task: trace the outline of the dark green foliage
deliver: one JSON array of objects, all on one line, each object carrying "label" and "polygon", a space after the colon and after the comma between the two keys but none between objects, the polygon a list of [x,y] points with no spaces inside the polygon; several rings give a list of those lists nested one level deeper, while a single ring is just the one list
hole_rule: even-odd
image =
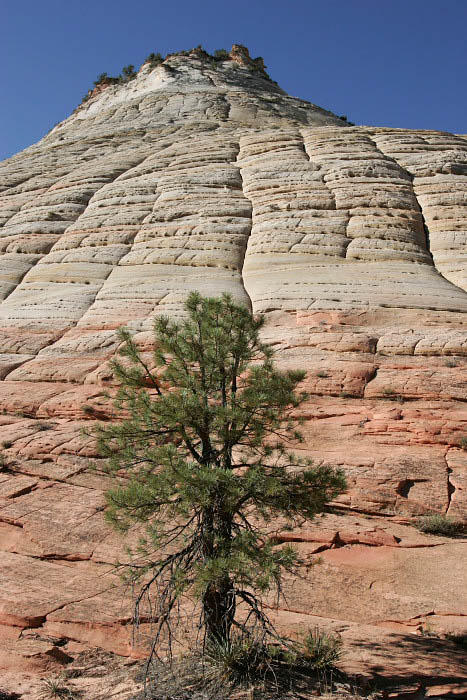
[{"label": "dark green foliage", "polygon": [[126,82],[134,78],[137,74],[135,70],[134,69],[134,65],[130,64],[128,65],[123,67],[121,75],[119,77],[122,82]]},{"label": "dark green foliage", "polygon": [[[213,300],[192,292],[186,303],[187,319],[177,323],[161,317],[155,324],[155,348],[152,371],[126,330],[121,331],[123,362],[114,361],[113,370],[121,385],[114,405],[127,416],[120,421],[97,429],[98,446],[111,475],[125,470],[128,479],[107,493],[109,522],[124,531],[135,522],[147,526],[133,565],[126,568],[130,582],[141,584],[136,604],[136,617],[142,598],[155,589],[154,616],[157,621],[156,644],[163,630],[170,632],[170,623],[180,597],[188,594],[201,602],[201,626],[210,642],[228,642],[234,628],[245,633],[257,624],[265,634],[272,630],[261,604],[261,596],[273,588],[280,594],[282,570],[294,571],[298,557],[291,546],[277,546],[273,537],[275,519],[280,515],[291,528],[318,513],[346,486],[342,472],[326,466],[317,467],[285,450],[284,443],[301,441],[294,412],[307,395],[296,390],[305,372],[276,370],[272,349],[261,342],[259,335],[265,319],[253,317],[247,309],[234,303],[229,295]],[[238,604],[248,611],[240,623],[237,614]]]},{"label": "dark green foliage", "polygon": [[156,67],[156,66],[161,64],[164,60],[161,54],[152,52],[147,57],[144,62],[145,63],[149,63],[151,67]]},{"label": "dark green foliage", "polygon": [[329,690],[329,681],[337,670],[334,666],[340,657],[342,643],[339,635],[329,634],[317,628],[308,632],[302,643],[286,639],[268,642],[261,636],[236,633],[228,640],[208,642],[203,652],[188,653],[169,666],[160,662],[155,667],[154,686],[150,679],[149,695],[154,700],[195,700],[227,700],[244,696],[240,688],[249,688],[249,697],[278,699],[288,697],[308,697],[318,694],[323,681]]},{"label": "dark green foliage", "polygon": [[459,442],[459,446],[462,450],[467,451],[467,437],[463,436],[465,437],[460,438]]},{"label": "dark green foliage", "polygon": [[[117,76],[110,76],[105,72],[100,74],[94,82],[94,86],[97,87],[101,85],[110,85],[122,83],[125,83],[132,79],[136,77],[137,74],[132,64],[123,67],[122,73]],[[83,98],[83,102],[90,98],[88,95]]]},{"label": "dark green foliage", "polygon": [[347,119],[349,118],[345,115],[340,115],[342,116],[337,117],[341,120],[345,122],[350,126],[355,126],[355,123],[352,122]]},{"label": "dark green foliage", "polygon": [[423,516],[417,519],[416,524],[417,529],[424,533],[431,534],[449,536],[453,536],[462,532],[463,528],[462,524],[442,514],[433,514],[431,515]]},{"label": "dark green foliage", "polygon": [[110,81],[110,78],[106,72],[102,72],[94,82],[94,85],[97,86],[106,83]]},{"label": "dark green foliage", "polygon": [[265,66],[263,57],[260,56],[253,59],[252,60],[252,67],[253,69],[261,72],[265,72],[266,66]]},{"label": "dark green foliage", "polygon": [[317,670],[328,670],[334,666],[340,659],[342,652],[342,641],[339,635],[325,632],[316,627],[308,632],[303,641],[303,657],[309,664],[313,668]]},{"label": "dark green foliage", "polygon": [[213,59],[208,52],[207,53],[201,44],[198,45],[190,49],[178,51],[170,54],[167,54],[166,58],[177,56],[182,56],[186,57],[190,56],[194,56],[201,59]]},{"label": "dark green foliage", "polygon": [[257,683],[259,679],[273,669],[279,650],[272,644],[266,644],[262,638],[251,635],[234,634],[228,640],[215,640],[208,643],[206,649],[206,660],[211,672],[211,676],[216,677],[222,682],[227,683],[233,686]]},{"label": "dark green foliage", "polygon": [[105,72],[99,75],[96,81],[93,82],[96,87],[100,85],[107,85],[116,84],[120,82],[120,77],[122,76],[113,77],[115,76],[110,76]]},{"label": "dark green foliage", "polygon": [[51,423],[41,421],[37,423],[36,426],[39,431],[46,431],[51,429],[55,426],[53,425],[55,424]]},{"label": "dark green foliage", "polygon": [[225,49],[218,49],[214,51],[213,56],[215,60],[220,61],[229,60],[230,56],[229,52]]},{"label": "dark green foliage", "polygon": [[302,643],[286,639],[267,644],[261,636],[234,634],[229,640],[209,642],[206,649],[206,659],[217,672],[221,679],[233,685],[255,684],[259,681],[271,681],[281,675],[290,679],[295,674],[302,674],[331,670],[341,657],[342,641],[338,635],[327,633],[317,628],[307,632]]}]

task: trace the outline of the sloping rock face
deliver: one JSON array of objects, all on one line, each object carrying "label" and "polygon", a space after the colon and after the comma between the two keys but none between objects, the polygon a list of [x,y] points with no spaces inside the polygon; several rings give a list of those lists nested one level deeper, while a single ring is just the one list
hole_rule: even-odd
[{"label": "sloping rock face", "polygon": [[467,439],[466,327],[467,295],[467,141],[464,137],[438,132],[350,126],[325,110],[285,94],[240,47],[235,47],[229,60],[212,62],[199,52],[171,57],[155,68],[145,63],[135,79],[123,85],[100,85],[74,113],[38,143],[0,165],[0,377],[0,431],[5,465],[0,473],[0,560],[3,571],[0,595],[0,667],[42,672],[65,662],[86,645],[131,655],[131,608],[110,568],[121,552],[121,541],[102,523],[106,478],[86,471],[89,458],[96,456],[93,443],[81,430],[111,412],[105,395],[114,380],[108,364],[118,345],[116,330],[126,324],[149,352],[152,321],[158,314],[178,315],[189,290],[217,296],[225,291],[267,317],[264,338],[275,345],[280,366],[306,368],[305,452],[319,461],[342,466],[348,474],[349,490],[337,503],[337,512],[283,538],[292,538],[309,562],[322,561],[290,588],[276,619],[289,632],[320,623],[341,631],[351,651],[343,665],[354,672],[409,679],[419,676],[433,685],[464,682],[456,650],[426,635],[465,632],[464,541],[419,534],[408,524],[413,516],[435,511],[466,521]]}]

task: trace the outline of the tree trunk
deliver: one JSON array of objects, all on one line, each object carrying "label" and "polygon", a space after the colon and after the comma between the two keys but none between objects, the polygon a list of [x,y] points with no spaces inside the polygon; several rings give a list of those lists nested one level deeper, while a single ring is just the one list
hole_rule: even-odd
[{"label": "tree trunk", "polygon": [[223,643],[229,641],[233,622],[235,617],[235,597],[233,588],[230,579],[226,578],[220,585],[210,585],[205,592],[202,600],[204,623],[208,642]]},{"label": "tree trunk", "polygon": [[[222,579],[208,584],[202,598],[203,614],[203,620],[206,632],[206,639],[210,642],[224,643],[230,639],[232,625],[235,618],[236,606],[235,590],[228,575]],[[230,549],[230,545],[232,537],[232,523],[230,517],[222,517],[212,509],[207,509],[203,515],[203,532],[204,536],[203,551],[205,560],[209,561],[227,553]],[[220,546],[222,552],[218,551]]]}]

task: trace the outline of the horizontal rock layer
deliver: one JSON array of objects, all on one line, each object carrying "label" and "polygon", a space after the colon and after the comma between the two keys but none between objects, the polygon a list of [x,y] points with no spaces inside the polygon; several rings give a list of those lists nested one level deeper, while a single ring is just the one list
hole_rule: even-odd
[{"label": "horizontal rock layer", "polygon": [[0,620],[8,651],[0,660],[6,666],[33,656],[38,669],[66,662],[48,641],[34,656],[30,644],[21,646],[21,630],[32,629],[44,638],[76,640],[122,654],[131,653],[130,613],[107,572],[121,545],[101,520],[106,480],[85,470],[96,449],[81,427],[112,414],[105,395],[114,380],[108,362],[118,347],[117,328],[127,324],[144,351],[150,353],[152,320],[159,314],[178,315],[190,290],[216,296],[226,291],[267,318],[264,339],[274,344],[280,366],[306,368],[305,452],[316,460],[344,467],[350,488],[336,505],[341,512],[294,536],[309,561],[322,552],[323,563],[306,583],[291,587],[288,605],[278,614],[280,624],[292,629],[326,618],[353,639],[369,624],[374,634],[407,635],[408,643],[427,620],[442,632],[460,630],[464,609],[459,594],[461,542],[417,534],[408,524],[413,516],[434,511],[466,520],[467,431],[466,332],[467,140],[442,132],[348,126],[331,113],[287,95],[260,73],[228,61],[212,66],[193,56],[171,58],[153,71],[147,63],[133,82],[100,90],[38,143],[0,165],[0,438],[7,467],[0,474],[0,543],[4,585],[0,598]]}]

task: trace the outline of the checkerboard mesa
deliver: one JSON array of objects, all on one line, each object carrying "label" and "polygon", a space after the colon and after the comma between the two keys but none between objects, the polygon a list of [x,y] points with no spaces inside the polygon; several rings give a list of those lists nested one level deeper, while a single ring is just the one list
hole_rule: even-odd
[{"label": "checkerboard mesa", "polygon": [[[151,360],[153,320],[163,315],[179,319],[190,291],[216,297],[224,293],[266,317],[261,340],[273,344],[280,369],[306,369],[304,388],[310,397],[299,410],[304,420],[303,455],[346,471],[348,487],[316,527],[281,532],[280,542],[296,542],[304,557],[323,559],[317,577],[304,570],[300,585],[287,591],[290,606],[276,611],[278,626],[293,633],[308,625],[310,614],[325,627],[345,626],[343,666],[367,672],[376,664],[384,668],[391,650],[394,672],[405,678],[416,668],[430,676],[420,650],[429,642],[444,677],[460,677],[454,651],[443,649],[443,635],[461,635],[465,619],[461,588],[463,538],[421,533],[412,526],[416,519],[434,512],[465,523],[466,351],[467,139],[463,136],[436,131],[354,126],[325,109],[284,93],[240,47],[228,52],[208,56],[200,49],[163,58],[155,52],[137,71],[129,68],[122,80],[100,84],[89,99],[36,144],[0,164],[0,434],[4,463],[0,473],[0,540],[3,589],[0,626],[6,661],[17,669],[61,664],[54,639],[71,655],[72,642],[132,654],[129,610],[122,611],[118,595],[101,574],[121,555],[120,543],[103,522],[105,475],[87,473],[88,460],[96,458],[95,446],[81,428],[113,418],[106,396],[117,389],[111,361],[119,346],[118,328],[126,325],[145,359]],[[438,639],[421,639],[416,630],[428,620]],[[23,640],[32,623],[42,641]]]}]

